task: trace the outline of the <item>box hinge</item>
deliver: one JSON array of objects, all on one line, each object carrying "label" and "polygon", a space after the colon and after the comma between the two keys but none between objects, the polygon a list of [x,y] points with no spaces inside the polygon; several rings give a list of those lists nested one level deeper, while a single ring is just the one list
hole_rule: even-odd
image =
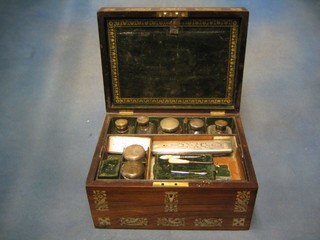
[{"label": "box hinge", "polygon": [[221,111],[211,111],[210,114],[212,116],[224,116],[225,115],[225,111],[223,110]]},{"label": "box hinge", "polygon": [[189,183],[187,182],[167,182],[163,181],[165,182],[153,182],[153,187],[189,187]]},{"label": "box hinge", "polygon": [[134,111],[132,110],[120,110],[119,113],[119,115],[133,115],[134,113]]}]

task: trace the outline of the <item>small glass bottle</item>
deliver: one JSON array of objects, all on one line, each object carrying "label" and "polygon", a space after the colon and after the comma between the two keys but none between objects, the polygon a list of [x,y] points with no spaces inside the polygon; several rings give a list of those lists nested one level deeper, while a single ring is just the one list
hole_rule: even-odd
[{"label": "small glass bottle", "polygon": [[166,134],[174,134],[181,133],[181,128],[179,120],[175,118],[169,117],[170,118],[165,118],[160,121],[159,132],[159,133]]},{"label": "small glass bottle", "polygon": [[117,119],[115,122],[115,129],[116,133],[118,133],[123,134],[128,133],[129,128],[128,127],[128,120],[126,119]]},{"label": "small glass bottle", "polygon": [[155,124],[149,121],[149,117],[145,116],[139,116],[136,121],[137,122],[136,131],[137,134],[152,134],[156,132],[155,125]]},{"label": "small glass bottle", "polygon": [[133,134],[134,132],[134,126],[129,126],[129,124],[128,120],[123,118],[121,118],[117,119],[114,123],[114,126],[115,128],[113,132],[113,133],[120,134]]},{"label": "small glass bottle", "polygon": [[198,118],[194,118],[189,121],[188,128],[188,133],[191,134],[204,134],[205,132],[205,124],[203,120]]},{"label": "small glass bottle", "polygon": [[232,134],[232,130],[231,129],[228,125],[228,122],[224,120],[220,119],[221,120],[216,120],[213,125],[208,126],[207,132],[209,133],[207,134]]}]

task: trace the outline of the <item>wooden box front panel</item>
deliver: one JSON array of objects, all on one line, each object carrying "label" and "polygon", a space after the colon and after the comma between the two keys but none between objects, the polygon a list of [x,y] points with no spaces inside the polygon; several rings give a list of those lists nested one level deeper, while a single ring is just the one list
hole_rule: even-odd
[{"label": "wooden box front panel", "polygon": [[100,228],[140,228],[163,229],[239,229],[248,229],[250,225],[252,213],[256,195],[256,189],[243,189],[187,188],[167,188],[163,187],[137,188],[88,188],[88,196],[93,219],[95,227]]}]

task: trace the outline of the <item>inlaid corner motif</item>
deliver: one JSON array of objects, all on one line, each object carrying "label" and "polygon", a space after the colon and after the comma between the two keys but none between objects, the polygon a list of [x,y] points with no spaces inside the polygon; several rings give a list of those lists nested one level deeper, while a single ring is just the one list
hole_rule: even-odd
[{"label": "inlaid corner motif", "polygon": [[120,218],[120,224],[123,226],[147,226],[148,222],[148,219],[147,218],[143,218],[127,217],[124,217]]},{"label": "inlaid corner motif", "polygon": [[107,211],[109,210],[108,205],[107,196],[106,191],[102,190],[94,190],[93,193],[93,197],[95,209],[98,211]]},{"label": "inlaid corner motif", "polygon": [[232,224],[232,226],[244,226],[245,222],[245,218],[234,218]]},{"label": "inlaid corner motif", "polygon": [[195,218],[194,225],[197,226],[202,227],[206,227],[211,226],[209,227],[215,226],[219,227],[222,226],[223,220],[224,219],[218,218],[197,218],[196,220]]},{"label": "inlaid corner motif", "polygon": [[160,226],[185,226],[185,218],[158,218],[157,221],[157,225]]},{"label": "inlaid corner motif", "polygon": [[250,198],[250,191],[238,191],[237,194],[234,207],[234,212],[246,212],[247,210]]},{"label": "inlaid corner motif", "polygon": [[98,219],[98,223],[100,227],[106,227],[111,225],[111,222],[109,217],[99,217]]},{"label": "inlaid corner motif", "polygon": [[165,192],[165,201],[164,199],[165,207],[165,212],[178,212],[178,192],[174,192],[170,191],[171,192]]}]

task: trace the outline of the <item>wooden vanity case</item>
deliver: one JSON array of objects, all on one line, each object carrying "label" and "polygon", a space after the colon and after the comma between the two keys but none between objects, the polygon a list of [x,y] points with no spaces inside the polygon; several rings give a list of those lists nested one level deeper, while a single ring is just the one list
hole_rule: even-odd
[{"label": "wooden vanity case", "polygon": [[167,229],[181,229],[244,230],[250,227],[258,186],[240,116],[240,104],[248,21],[248,10],[241,8],[104,8],[98,11],[98,19],[102,64],[105,98],[107,112],[86,182],[86,188],[94,226],[100,228]]}]

